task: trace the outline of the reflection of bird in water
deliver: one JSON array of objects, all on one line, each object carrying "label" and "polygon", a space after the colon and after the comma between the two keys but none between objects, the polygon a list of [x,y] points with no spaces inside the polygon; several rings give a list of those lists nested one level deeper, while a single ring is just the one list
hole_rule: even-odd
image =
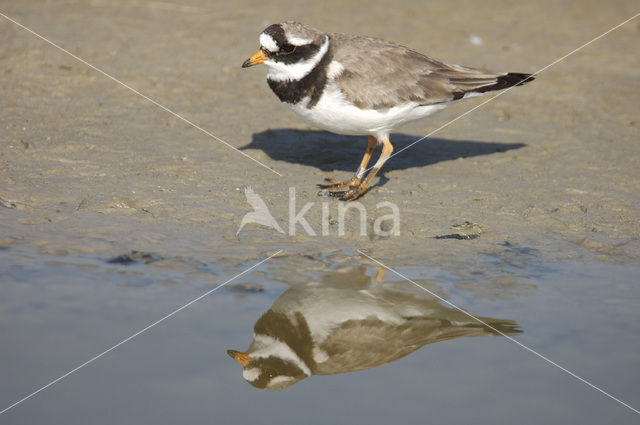
[{"label": "reflection of bird in water", "polygon": [[[427,344],[462,337],[495,335],[495,332],[460,311],[445,307],[435,300],[409,290],[401,283],[381,283],[381,272],[375,280],[365,275],[363,267],[342,272],[335,271],[320,283],[292,287],[283,293],[255,324],[253,341],[245,353],[229,349],[228,354],[243,365],[243,378],[258,388],[283,389],[311,375],[327,375],[360,370],[380,366],[397,360]],[[506,334],[520,332],[514,321],[480,317],[485,323]]]}]

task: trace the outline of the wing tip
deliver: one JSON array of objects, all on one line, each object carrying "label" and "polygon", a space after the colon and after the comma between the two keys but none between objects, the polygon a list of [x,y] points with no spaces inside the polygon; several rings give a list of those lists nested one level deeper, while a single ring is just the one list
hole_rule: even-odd
[{"label": "wing tip", "polygon": [[506,75],[498,77],[498,84],[503,82],[509,86],[519,86],[531,82],[536,78],[532,74],[508,72]]},{"label": "wing tip", "polygon": [[495,84],[490,85],[471,90],[473,92],[484,93],[486,92],[500,90],[515,86],[518,86],[526,84],[535,79],[533,74],[510,72],[504,75],[498,76]]}]

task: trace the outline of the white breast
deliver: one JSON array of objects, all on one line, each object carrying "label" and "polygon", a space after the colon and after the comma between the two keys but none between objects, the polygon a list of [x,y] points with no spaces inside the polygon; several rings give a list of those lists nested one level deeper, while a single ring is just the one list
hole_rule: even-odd
[{"label": "white breast", "polygon": [[408,103],[382,111],[370,109],[361,109],[349,102],[336,84],[329,82],[325,88],[323,94],[316,105],[310,109],[306,108],[310,99],[307,98],[296,104],[288,105],[292,109],[306,121],[315,126],[335,133],[351,135],[371,135],[383,137],[395,129],[408,122],[425,117],[448,106],[448,102],[435,105],[420,106],[416,103]]},{"label": "white breast", "polygon": [[[362,290],[358,291],[329,288],[307,288],[301,291],[290,289],[277,300],[271,308],[275,311],[280,311],[291,316],[292,321],[297,320],[291,312],[300,312],[304,317],[316,345],[321,344],[327,337],[333,329],[350,320],[362,320],[374,317],[384,322],[399,325],[406,321],[401,311],[397,311],[396,306],[385,299],[374,295],[367,291]],[[313,353],[321,359],[322,352]]]}]

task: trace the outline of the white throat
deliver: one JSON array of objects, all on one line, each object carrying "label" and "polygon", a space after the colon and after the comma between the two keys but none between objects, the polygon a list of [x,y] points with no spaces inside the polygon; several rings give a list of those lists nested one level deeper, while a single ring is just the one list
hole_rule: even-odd
[{"label": "white throat", "polygon": [[329,40],[328,36],[325,36],[325,40],[316,54],[307,60],[297,63],[288,64],[277,62],[273,60],[268,60],[263,63],[268,66],[267,75],[267,79],[274,81],[294,81],[302,79],[314,69],[322,59],[328,51],[329,47]]}]

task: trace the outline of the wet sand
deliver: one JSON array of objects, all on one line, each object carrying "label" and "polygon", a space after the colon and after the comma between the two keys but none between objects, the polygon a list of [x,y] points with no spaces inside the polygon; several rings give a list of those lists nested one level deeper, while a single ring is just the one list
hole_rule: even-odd
[{"label": "wet sand", "polygon": [[[241,70],[239,64],[256,49],[258,32],[268,23],[292,16],[323,29],[368,34],[391,39],[450,62],[513,71],[534,72],[632,15],[634,2],[620,2],[603,10],[596,1],[556,5],[551,1],[519,5],[499,1],[479,10],[464,1],[454,7],[449,1],[425,6],[406,1],[371,8],[364,3],[314,5],[254,4],[191,2],[187,5],[158,2],[99,2],[6,3],[3,12],[283,174],[279,177],[7,21],[2,19],[2,135],[0,157],[1,241],[4,247],[28,246],[47,253],[67,254],[80,253],[108,258],[133,248],[169,256],[256,258],[280,248],[288,252],[320,252],[356,248],[405,264],[471,262],[477,252],[501,251],[505,243],[538,249],[547,260],[574,258],[637,262],[640,247],[638,109],[640,71],[637,66],[638,24],[633,21],[541,74],[534,83],[511,91],[392,159],[383,170],[379,183],[361,201],[372,217],[379,201],[392,201],[401,208],[401,236],[379,239],[360,235],[355,213],[341,238],[333,228],[328,237],[310,237],[300,229],[294,238],[253,224],[234,236],[243,214],[250,211],[242,190],[249,185],[267,202],[275,218],[287,225],[289,186],[295,186],[299,205],[316,202],[305,218],[318,230],[321,222],[320,202],[327,202],[334,217],[338,202],[316,197],[315,184],[328,177],[347,178],[359,161],[366,139],[313,131],[277,101],[266,85],[263,69]],[[398,150],[482,101],[472,100],[403,129],[403,134],[392,136]],[[482,227],[482,236],[474,241],[433,239],[466,220]],[[439,17],[451,7],[458,12],[447,20]],[[472,33],[483,41],[479,46],[469,42]]]},{"label": "wet sand", "polygon": [[[368,2],[314,4],[193,2],[185,3],[88,1],[3,3],[3,12],[283,174],[279,177],[6,20],[0,20],[2,138],[0,142],[0,243],[6,248],[25,247],[60,256],[82,254],[106,259],[134,249],[170,257],[185,256],[203,261],[259,258],[280,248],[291,254],[365,249],[398,265],[423,264],[461,266],[472,263],[478,252],[501,252],[508,245],[534,249],[548,261],[570,258],[636,263],[640,250],[638,108],[640,71],[637,65],[638,23],[633,21],[544,72],[534,83],[513,90],[390,160],[374,188],[360,201],[369,211],[367,236],[360,236],[356,214],[348,215],[344,237],[332,226],[327,237],[310,237],[299,227],[295,238],[252,223],[235,236],[243,215],[251,210],[242,190],[250,185],[268,204],[274,217],[287,227],[289,187],[296,187],[298,209],[307,202],[315,202],[306,218],[318,233],[322,222],[321,202],[328,202],[331,216],[336,217],[339,202],[317,197],[315,185],[325,178],[349,178],[366,145],[365,138],[333,135],[310,129],[276,99],[266,85],[263,68],[240,69],[241,62],[256,50],[258,33],[268,23],[292,17],[326,30],[376,35],[399,42],[446,61],[501,70],[534,72],[634,14],[634,1],[619,2],[604,9],[595,0],[562,4],[546,1],[518,5],[497,1],[479,9],[470,2],[440,2],[424,6],[417,2],[393,2],[371,7]],[[429,119],[414,123],[392,137],[398,150],[481,102],[485,97],[456,105]],[[401,236],[376,239],[371,231],[378,201],[393,201],[401,210]],[[483,230],[475,241],[433,238],[468,220]],[[473,34],[483,43],[470,43]]]}]

